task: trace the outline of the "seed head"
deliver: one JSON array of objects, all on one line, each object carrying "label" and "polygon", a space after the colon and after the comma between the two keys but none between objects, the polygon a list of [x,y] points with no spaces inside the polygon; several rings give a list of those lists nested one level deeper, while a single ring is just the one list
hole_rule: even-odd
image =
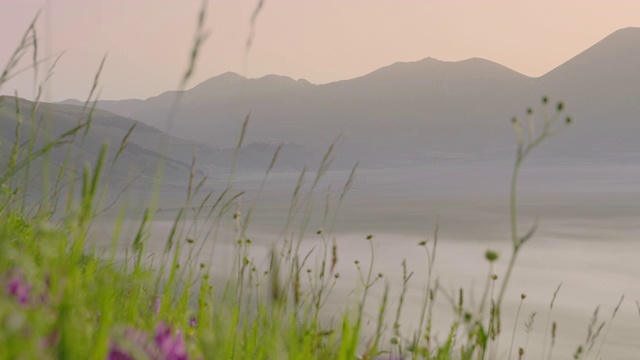
[{"label": "seed head", "polygon": [[465,312],[464,317],[464,321],[467,323],[471,322],[471,321],[473,317],[471,313],[467,312]]},{"label": "seed head", "polygon": [[548,97],[546,96],[545,95],[542,99],[542,103],[545,104],[549,103],[548,102]]},{"label": "seed head", "polygon": [[498,279],[498,276],[495,274],[494,273],[491,277],[493,281],[494,279],[494,281]]},{"label": "seed head", "polygon": [[521,298],[522,300],[526,299],[526,294],[524,293],[521,294]]},{"label": "seed head", "polygon": [[558,102],[557,106],[557,110],[558,112],[562,112],[564,108],[564,103],[562,102]]},{"label": "seed head", "polygon": [[371,240],[373,237],[373,235],[369,234],[371,235],[367,235],[366,239],[369,240]]},{"label": "seed head", "polygon": [[491,250],[487,250],[485,254],[485,258],[490,262],[494,262],[495,261],[499,258],[499,254],[495,251]]}]

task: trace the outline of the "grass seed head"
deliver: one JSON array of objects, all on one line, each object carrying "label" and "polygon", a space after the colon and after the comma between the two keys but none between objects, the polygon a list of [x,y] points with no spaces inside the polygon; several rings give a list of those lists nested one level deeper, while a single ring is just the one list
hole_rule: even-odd
[{"label": "grass seed head", "polygon": [[485,254],[485,258],[490,262],[494,262],[499,259],[499,254],[495,251],[491,250],[487,250]]}]

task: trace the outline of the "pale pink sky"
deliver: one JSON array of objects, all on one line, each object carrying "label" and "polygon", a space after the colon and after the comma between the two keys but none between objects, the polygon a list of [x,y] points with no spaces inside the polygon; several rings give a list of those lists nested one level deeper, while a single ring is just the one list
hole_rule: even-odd
[{"label": "pale pink sky", "polygon": [[[212,34],[204,45],[195,76],[189,86],[226,71],[234,71],[251,78],[274,73],[321,83],[356,77],[397,61],[413,61],[428,57],[454,61],[474,57],[486,58],[531,76],[540,76],[620,28],[640,25],[640,0],[310,0],[267,0],[256,24],[254,45],[245,64],[244,46],[250,30],[249,21],[257,0],[212,0],[209,4],[207,26]],[[176,87],[185,68],[195,28],[200,0],[0,0],[0,66],[4,66],[23,32],[38,9],[43,9],[39,27],[43,54],[66,50],[47,94],[47,100],[86,97],[102,55],[109,53],[101,84],[101,99],[146,98]],[[28,71],[0,89],[1,93],[12,93],[16,88],[21,96],[31,98],[33,76]]]}]

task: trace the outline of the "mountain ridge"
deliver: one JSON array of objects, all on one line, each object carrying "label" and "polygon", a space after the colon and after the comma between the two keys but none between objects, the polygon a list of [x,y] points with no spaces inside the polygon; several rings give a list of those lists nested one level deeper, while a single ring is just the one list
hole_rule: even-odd
[{"label": "mountain ridge", "polygon": [[[544,95],[566,102],[571,113],[579,122],[573,135],[567,136],[564,145],[552,142],[542,154],[550,158],[566,156],[604,156],[601,149],[615,149],[615,154],[638,150],[630,134],[640,130],[636,117],[640,112],[640,106],[635,98],[640,91],[640,74],[635,64],[640,63],[640,28],[625,28],[617,31],[540,77],[530,77],[486,59],[471,58],[460,61],[442,61],[428,57],[414,62],[397,62],[356,78],[317,85],[287,77],[274,75],[251,79],[232,73],[225,73],[207,80],[184,92],[172,134],[220,147],[232,147],[246,114],[252,114],[246,140],[250,142],[268,138],[308,145],[320,152],[341,134],[345,140],[340,149],[341,156],[358,159],[374,166],[390,166],[402,159],[405,164],[438,161],[436,154],[445,154],[447,158],[505,158],[510,155],[514,142],[507,120],[534,104]],[[101,101],[98,107],[137,119],[161,129],[176,92],[167,92],[145,100]]]},{"label": "mountain ridge", "polygon": [[[275,77],[279,78],[288,79],[293,82],[306,83],[312,85],[320,86],[352,80],[367,76],[381,70],[398,65],[421,63],[427,61],[433,61],[441,63],[456,64],[479,61],[493,64],[513,72],[529,79],[539,79],[548,75],[588,50],[606,40],[608,41],[621,36],[631,34],[637,37],[636,40],[640,42],[640,27],[631,27],[621,28],[606,36],[584,51],[576,55],[543,74],[539,76],[530,76],[492,60],[479,57],[472,57],[461,60],[451,61],[438,59],[428,56],[418,60],[412,61],[398,61],[364,74],[350,78],[337,80],[324,83],[313,83],[303,78],[295,79],[289,76],[280,74],[269,74],[257,77],[246,77],[230,70],[204,80],[185,91],[191,91],[206,83],[211,81],[230,80],[258,80]],[[159,96],[163,94],[176,92],[179,90],[168,90],[158,95],[152,96],[145,99],[110,99],[100,100],[105,102],[126,101],[145,101]],[[78,105],[84,104],[83,102],[77,99],[70,98],[57,102]]]}]

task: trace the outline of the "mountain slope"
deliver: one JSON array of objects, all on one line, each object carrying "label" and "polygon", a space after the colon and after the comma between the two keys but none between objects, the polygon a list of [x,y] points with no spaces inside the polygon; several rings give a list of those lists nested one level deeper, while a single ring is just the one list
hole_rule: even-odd
[{"label": "mountain slope", "polygon": [[[54,171],[64,164],[80,170],[85,162],[95,163],[101,147],[107,141],[110,145],[106,160],[112,183],[117,186],[126,184],[137,176],[142,184],[147,184],[155,178],[158,164],[163,163],[167,182],[180,182],[187,178],[190,171],[190,161],[186,159],[188,152],[193,152],[193,148],[197,143],[190,140],[184,140],[169,136],[150,126],[101,110],[96,110],[92,115],[90,126],[82,128],[74,137],[70,136],[64,137],[65,143],[52,149],[48,158]],[[25,147],[21,154],[23,160],[27,155],[26,145],[33,134],[37,134],[34,149],[41,149],[48,143],[58,139],[71,129],[86,121],[88,110],[84,114],[81,106],[40,103],[33,119],[30,115],[33,108],[33,103],[23,99],[19,99],[21,118],[21,134],[20,141]],[[3,154],[7,154],[6,149],[14,145],[17,122],[16,99],[12,97],[3,97],[0,101],[0,134],[3,139]],[[135,126],[116,161],[114,161],[124,138],[135,123]],[[5,165],[8,157],[2,156],[2,161]],[[70,148],[69,159],[65,160]]]},{"label": "mountain slope", "polygon": [[571,108],[572,115],[579,121],[580,126],[572,129],[573,147],[566,147],[564,151],[575,153],[579,152],[598,156],[609,154],[613,156],[624,153],[635,154],[640,148],[637,141],[637,136],[640,132],[640,61],[640,28],[625,28],[613,33],[594,45],[538,79],[535,86],[539,93],[551,94],[564,100]]}]

